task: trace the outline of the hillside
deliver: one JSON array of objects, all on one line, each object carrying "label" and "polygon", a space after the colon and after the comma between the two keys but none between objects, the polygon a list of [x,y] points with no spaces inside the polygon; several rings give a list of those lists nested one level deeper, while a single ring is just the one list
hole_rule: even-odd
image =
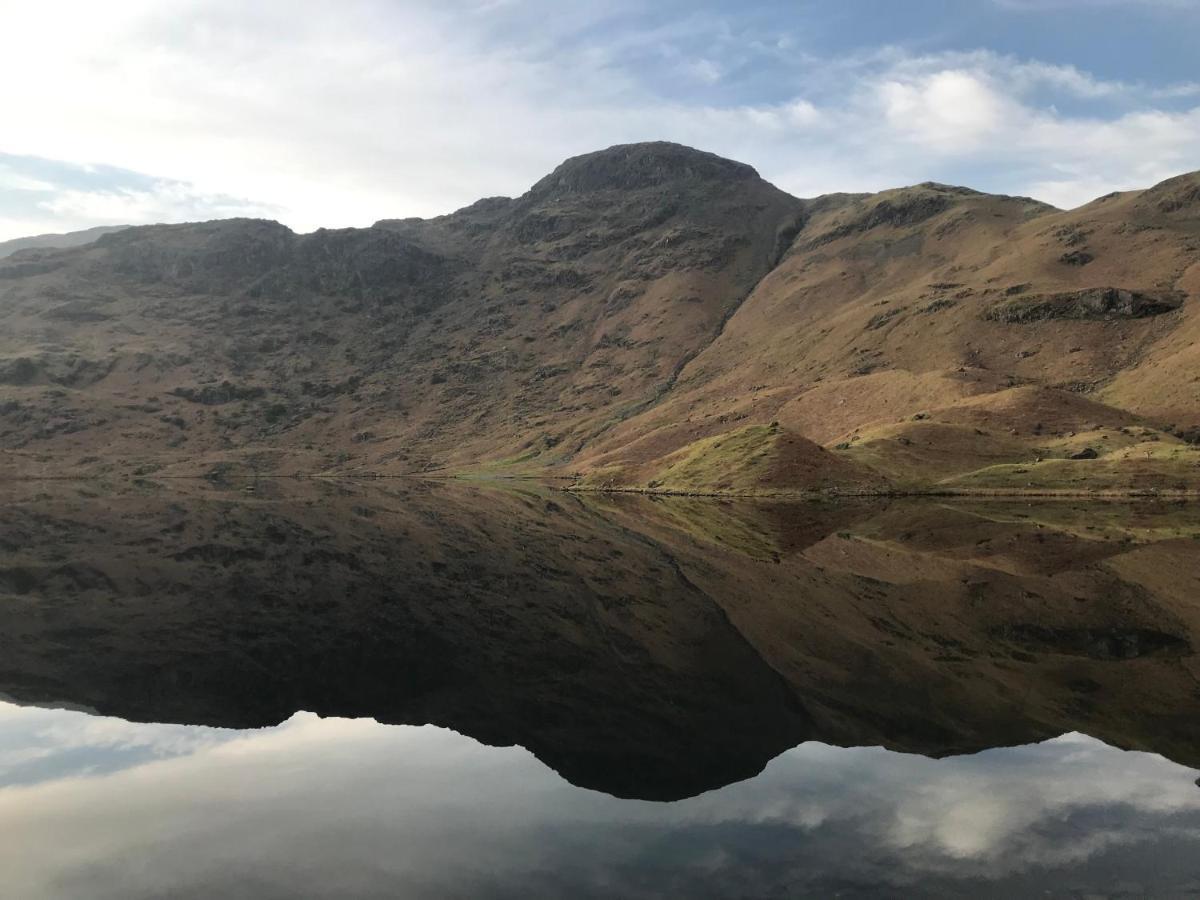
[{"label": "hillside", "polygon": [[589,486],[696,492],[783,493],[816,489],[1170,490],[1200,486],[1200,350],[1200,174],[1182,176],[1147,190],[1113,195],[1066,213],[1037,202],[930,183],[871,195],[795,199],[766,183],[749,166],[661,142],[617,147],[569,160],[517,199],[491,198],[435,220],[384,220],[369,228],[297,234],[274,222],[243,220],[130,228],[73,249],[25,249],[0,262],[0,463],[4,474],[403,473],[437,471],[570,476]]}]

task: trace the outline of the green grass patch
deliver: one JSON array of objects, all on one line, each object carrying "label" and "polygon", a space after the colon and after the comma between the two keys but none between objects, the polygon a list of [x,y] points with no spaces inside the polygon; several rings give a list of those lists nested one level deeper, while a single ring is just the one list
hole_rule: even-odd
[{"label": "green grass patch", "polygon": [[776,455],[780,431],[776,426],[754,425],[695,442],[668,458],[667,462],[645,486],[658,490],[688,493],[710,491],[750,493],[763,487]]}]

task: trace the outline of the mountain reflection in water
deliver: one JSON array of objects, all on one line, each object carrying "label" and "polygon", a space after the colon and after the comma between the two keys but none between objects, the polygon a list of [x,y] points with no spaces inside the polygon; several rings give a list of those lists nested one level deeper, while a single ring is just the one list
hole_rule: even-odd
[{"label": "mountain reflection in water", "polygon": [[2,871],[25,879],[20,896],[151,896],[498,895],[541,893],[649,895],[843,893],[973,890],[1008,895],[1051,878],[1064,889],[1188,893],[1200,886],[1200,788],[1200,671],[1194,653],[1200,631],[1200,511],[1196,507],[1063,502],[756,503],[563,494],[522,487],[260,481],[253,491],[196,483],[104,493],[72,483],[8,485],[0,521],[0,693],[14,701],[90,711],[0,706],[0,824],[6,836]]}]

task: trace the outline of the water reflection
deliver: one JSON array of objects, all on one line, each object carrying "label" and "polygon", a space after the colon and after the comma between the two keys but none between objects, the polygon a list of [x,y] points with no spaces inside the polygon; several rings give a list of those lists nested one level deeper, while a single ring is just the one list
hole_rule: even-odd
[{"label": "water reflection", "polygon": [[956,891],[969,878],[1005,897],[1052,875],[1066,889],[1154,884],[1187,894],[1197,835],[1195,772],[1200,763],[1200,606],[1200,509],[1187,505],[1068,503],[775,504],[571,495],[539,490],[393,482],[377,485],[261,481],[254,489],[203,484],[135,485],[114,494],[74,485],[9,485],[0,512],[0,695],[93,713],[0,706],[0,796],[4,833],[23,836],[2,850],[29,881],[23,896],[214,896],[237,886],[247,896],[347,893],[357,896],[497,894],[718,894],[735,884],[743,895]]},{"label": "water reflection", "polygon": [[490,748],[450,731],[298,714],[279,726],[254,733],[127,723],[72,712],[25,709],[0,704],[0,779],[13,786],[0,790],[0,862],[11,897],[48,898],[423,896],[887,896],[971,893],[1005,897],[1073,891],[1144,896],[1186,892],[1200,886],[1194,852],[1200,840],[1200,791],[1192,783],[1197,773],[1149,754],[1124,753],[1081,735],[939,762],[880,749],[843,750],[811,742],[781,754],[759,777],[674,804],[625,801],[569,786],[520,748]]}]

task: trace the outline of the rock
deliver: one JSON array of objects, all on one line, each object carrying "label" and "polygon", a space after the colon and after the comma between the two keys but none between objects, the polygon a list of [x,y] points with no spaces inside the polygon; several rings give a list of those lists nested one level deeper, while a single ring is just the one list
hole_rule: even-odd
[{"label": "rock", "polygon": [[988,320],[1014,324],[1024,324],[1048,320],[1093,320],[1138,319],[1169,313],[1179,308],[1184,298],[1180,292],[1142,292],[1113,287],[1106,287],[1059,293],[1033,295],[1004,301],[989,309],[984,315]]},{"label": "rock", "polygon": [[1094,448],[1087,447],[1068,457],[1073,460],[1087,460],[1099,458],[1099,454]]},{"label": "rock", "polygon": [[37,378],[39,373],[39,367],[36,361],[27,357],[19,357],[14,359],[0,360],[0,384],[19,386],[29,384]]},{"label": "rock", "polygon": [[606,191],[625,191],[658,187],[672,182],[745,181],[757,179],[757,172],[750,166],[677,144],[665,142],[620,145],[569,159],[532,187],[531,195],[536,198]]},{"label": "rock", "polygon": [[866,330],[879,330],[905,311],[906,307],[900,307],[875,315],[869,320],[865,326]]},{"label": "rock", "polygon": [[1090,253],[1084,250],[1074,250],[1063,254],[1060,258],[1060,262],[1068,265],[1077,266],[1084,266],[1094,260],[1094,256]]}]

